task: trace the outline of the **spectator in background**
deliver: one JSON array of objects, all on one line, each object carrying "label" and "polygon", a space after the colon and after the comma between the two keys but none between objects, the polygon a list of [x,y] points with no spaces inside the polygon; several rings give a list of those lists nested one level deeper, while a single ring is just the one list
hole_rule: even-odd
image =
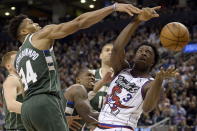
[{"label": "spectator in background", "polygon": [[186,114],[187,120],[187,125],[190,126],[194,125],[196,117],[197,111],[197,107],[195,102],[190,101],[188,110],[187,111],[187,116]]},{"label": "spectator in background", "polygon": [[178,131],[181,131],[185,129],[186,127],[186,119],[182,114],[181,112],[178,112],[174,119],[174,124],[177,125]]}]

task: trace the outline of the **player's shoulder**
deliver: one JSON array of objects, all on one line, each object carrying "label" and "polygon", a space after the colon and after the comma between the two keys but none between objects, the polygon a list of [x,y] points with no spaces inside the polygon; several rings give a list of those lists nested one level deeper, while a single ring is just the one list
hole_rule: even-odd
[{"label": "player's shoulder", "polygon": [[7,87],[5,86],[9,85],[16,84],[14,85],[19,84],[19,82],[20,82],[18,77],[14,75],[8,75],[4,82],[3,83],[3,87]]},{"label": "player's shoulder", "polygon": [[68,88],[70,88],[69,91],[70,96],[76,98],[81,98],[79,99],[84,98],[82,99],[86,98],[85,99],[89,96],[88,95],[87,91],[83,85],[77,84],[75,84],[70,87]]},{"label": "player's shoulder", "polygon": [[68,88],[68,90],[76,95],[76,94],[80,94],[86,92],[87,92],[84,86],[79,84],[75,84],[71,86]]},{"label": "player's shoulder", "polygon": [[41,30],[37,31],[40,32],[50,29],[55,26],[57,25],[55,24],[51,24],[44,26]]},{"label": "player's shoulder", "polygon": [[48,35],[48,33],[52,31],[54,26],[56,26],[56,24],[50,24],[43,27],[43,28],[38,31],[34,33],[33,32],[32,39],[39,39],[47,35]]}]

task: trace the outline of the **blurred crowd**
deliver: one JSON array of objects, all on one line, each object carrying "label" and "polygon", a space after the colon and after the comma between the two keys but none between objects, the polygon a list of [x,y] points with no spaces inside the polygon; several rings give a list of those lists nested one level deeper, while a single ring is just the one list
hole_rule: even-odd
[{"label": "blurred crowd", "polygon": [[[128,51],[127,58],[131,60],[134,54],[133,49],[140,44],[147,41],[151,43],[156,46],[160,54],[161,59],[155,68],[153,69],[152,74],[153,75],[162,67],[166,68],[170,66],[175,66],[178,70],[180,74],[177,78],[166,80],[163,84],[163,88],[164,90],[161,95],[161,99],[158,106],[155,110],[148,114],[143,114],[139,122],[139,126],[149,126],[160,121],[164,119],[169,118],[168,124],[175,125],[182,130],[185,128],[195,128],[197,125],[197,100],[196,96],[197,92],[197,62],[197,55],[193,54],[185,54],[182,52],[175,53],[166,49],[161,46],[159,38],[159,34],[160,30],[154,26],[148,28],[145,26],[140,27],[132,38],[128,47],[127,48]],[[100,61],[99,56],[101,49],[106,43],[113,42],[118,35],[119,31],[111,29],[106,31],[82,32],[76,34],[68,40],[62,40],[55,42],[54,49],[56,56],[59,69],[58,69],[60,77],[62,89],[64,89],[76,82],[75,81],[75,76],[78,71],[79,67],[86,66],[92,69],[100,68]],[[5,52],[18,49],[18,43],[10,41],[6,42],[0,44],[0,59]],[[4,69],[0,68],[0,86],[2,86],[2,83],[6,77],[6,73]],[[0,124],[4,123],[3,122],[3,111],[0,107]],[[2,102],[0,105],[2,107]]]}]

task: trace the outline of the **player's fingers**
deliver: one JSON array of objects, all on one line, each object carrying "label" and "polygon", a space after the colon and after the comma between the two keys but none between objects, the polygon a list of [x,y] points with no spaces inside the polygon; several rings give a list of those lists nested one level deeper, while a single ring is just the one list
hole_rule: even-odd
[{"label": "player's fingers", "polygon": [[177,71],[175,74],[175,77],[181,76],[180,75]]},{"label": "player's fingers", "polygon": [[162,7],[160,6],[155,6],[157,7],[154,7],[151,9],[158,10]]},{"label": "player's fingers", "polygon": [[160,69],[160,72],[164,72],[164,68],[162,66]]},{"label": "player's fingers", "polygon": [[152,14],[159,14],[153,9],[149,9],[148,12],[150,12]]},{"label": "player's fingers", "polygon": [[129,4],[128,8],[133,12],[131,13],[135,13],[138,14],[142,12],[142,10],[130,4]]},{"label": "player's fingers", "polygon": [[74,116],[73,119],[78,120],[83,119],[78,115],[76,116]]},{"label": "player's fingers", "polygon": [[172,77],[176,77],[176,73],[172,73],[168,76]]},{"label": "player's fingers", "polygon": [[77,131],[77,129],[75,129],[75,128],[71,126],[72,127],[68,127],[72,130],[70,131]]},{"label": "player's fingers", "polygon": [[162,76],[164,72],[164,68],[162,66],[157,74],[161,76]]},{"label": "player's fingers", "polygon": [[179,73],[175,70],[173,70],[172,73],[176,74]]},{"label": "player's fingers", "polygon": [[75,121],[74,120],[72,125],[78,129],[79,129],[83,126],[81,124]]},{"label": "player's fingers", "polygon": [[170,66],[167,70],[167,72],[171,72],[175,71],[175,67],[174,66]]},{"label": "player's fingers", "polygon": [[178,69],[177,69],[173,71],[174,76],[176,77],[180,76],[179,75]]},{"label": "player's fingers", "polygon": [[159,14],[153,14],[153,17],[159,17]]},{"label": "player's fingers", "polygon": [[178,69],[172,68],[171,72],[169,72],[170,76],[173,77],[178,77],[179,73],[178,74]]},{"label": "player's fingers", "polygon": [[82,126],[79,122],[75,121],[73,121],[73,124],[78,125],[76,126],[82,127]]},{"label": "player's fingers", "polygon": [[109,68],[111,69],[109,71],[113,73],[113,68]]},{"label": "player's fingers", "polygon": [[179,70],[177,69],[176,68],[174,72],[179,73]]},{"label": "player's fingers", "polygon": [[126,6],[125,11],[131,16],[133,16],[133,12],[127,7]]},{"label": "player's fingers", "polygon": [[169,77],[173,76],[174,73],[171,71],[169,70],[171,69],[169,69],[165,71],[165,76],[171,76]]},{"label": "player's fingers", "polygon": [[175,67],[171,67],[173,68],[169,71],[172,72],[176,72],[176,71]]},{"label": "player's fingers", "polygon": [[76,125],[72,125],[72,129],[73,128],[78,131],[80,128],[83,128]]}]

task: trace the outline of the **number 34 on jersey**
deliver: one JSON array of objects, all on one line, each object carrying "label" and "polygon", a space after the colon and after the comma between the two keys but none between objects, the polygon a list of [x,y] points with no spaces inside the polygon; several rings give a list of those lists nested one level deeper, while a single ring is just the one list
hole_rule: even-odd
[{"label": "number 34 on jersey", "polygon": [[25,86],[24,90],[27,90],[28,88],[28,84],[31,82],[35,83],[37,80],[37,75],[33,70],[32,66],[30,62],[30,60],[29,60],[27,61],[26,62],[26,70],[25,68],[26,73],[25,73],[23,68],[21,68],[19,72],[19,76],[21,77],[22,81]]}]

